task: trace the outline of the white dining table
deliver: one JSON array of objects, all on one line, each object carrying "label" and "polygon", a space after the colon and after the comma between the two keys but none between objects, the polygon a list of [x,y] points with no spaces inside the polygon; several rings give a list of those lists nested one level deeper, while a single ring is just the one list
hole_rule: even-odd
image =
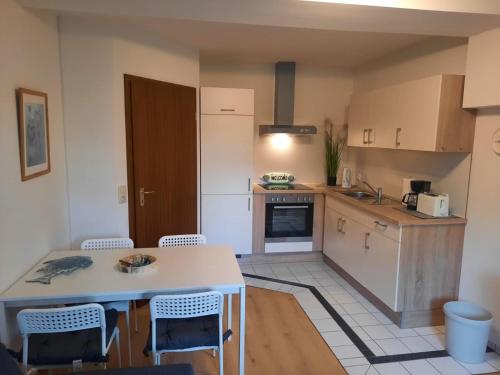
[{"label": "white dining table", "polygon": [[[0,307],[7,309],[12,307],[39,306],[69,303],[82,303],[145,299],[150,299],[153,295],[204,290],[215,290],[227,295],[239,294],[240,306],[239,329],[239,374],[244,375],[245,335],[245,283],[231,246],[209,245],[171,247],[123,249],[103,251],[73,250],[53,251],[0,295]],[[90,256],[93,262],[91,266],[85,269],[80,269],[68,275],[60,275],[52,279],[49,285],[25,282],[39,276],[36,271],[43,266],[44,261],[75,255]],[[134,274],[123,273],[117,270],[118,260],[126,255],[139,253],[153,255],[158,259],[148,270]]]}]

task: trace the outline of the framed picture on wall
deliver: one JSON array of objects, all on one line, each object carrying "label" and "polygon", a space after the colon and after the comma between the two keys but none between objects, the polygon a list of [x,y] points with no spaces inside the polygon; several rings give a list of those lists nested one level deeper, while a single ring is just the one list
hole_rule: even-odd
[{"label": "framed picture on wall", "polygon": [[17,96],[18,112],[18,121],[20,152],[21,174],[22,182],[50,172],[50,155],[49,132],[48,105],[48,97],[46,93],[34,91],[20,87],[16,92]]}]

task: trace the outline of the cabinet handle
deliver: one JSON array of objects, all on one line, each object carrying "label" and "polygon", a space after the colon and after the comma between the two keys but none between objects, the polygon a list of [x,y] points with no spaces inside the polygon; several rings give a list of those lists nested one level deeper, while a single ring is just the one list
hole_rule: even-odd
[{"label": "cabinet handle", "polygon": [[340,216],[337,221],[337,232],[341,232],[341,225],[342,219]]},{"label": "cabinet handle", "polygon": [[371,141],[371,134],[375,132],[374,131],[373,128],[369,128],[371,129],[368,129],[368,142],[366,143],[371,144],[375,142],[373,141]]},{"label": "cabinet handle", "polygon": [[400,142],[399,137],[400,133],[402,130],[402,128],[397,128],[396,131],[396,138],[395,143],[396,147],[399,147],[401,143]]},{"label": "cabinet handle", "polygon": [[383,223],[377,220],[373,222],[375,223],[375,224],[382,227],[387,228],[388,226],[388,224]]},{"label": "cabinet handle", "polygon": [[225,108],[221,108],[220,111],[223,112],[234,112],[235,110],[236,109]]},{"label": "cabinet handle", "polygon": [[250,211],[251,199],[252,198],[248,197],[248,211]]},{"label": "cabinet handle", "polygon": [[341,224],[340,233],[344,234],[346,233],[344,229],[344,224],[345,226],[346,221],[345,219],[341,219]]},{"label": "cabinet handle", "polygon": [[250,193],[251,182],[251,178],[248,178],[248,190]]},{"label": "cabinet handle", "polygon": [[366,135],[368,131],[368,129],[363,129],[363,144],[367,144],[370,142],[366,140]]},{"label": "cabinet handle", "polygon": [[370,233],[368,232],[366,233],[365,234],[365,242],[364,246],[367,251],[368,249],[369,251],[370,247],[368,243],[368,239],[370,235]]}]

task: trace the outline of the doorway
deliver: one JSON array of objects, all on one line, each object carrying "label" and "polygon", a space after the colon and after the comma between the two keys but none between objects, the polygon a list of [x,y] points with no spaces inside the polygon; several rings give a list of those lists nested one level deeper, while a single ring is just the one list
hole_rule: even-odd
[{"label": "doorway", "polygon": [[157,247],[160,236],[191,233],[197,233],[197,138],[196,115],[196,88],[128,75],[124,75],[125,91],[126,138],[129,211],[129,227],[130,235],[137,247]]}]

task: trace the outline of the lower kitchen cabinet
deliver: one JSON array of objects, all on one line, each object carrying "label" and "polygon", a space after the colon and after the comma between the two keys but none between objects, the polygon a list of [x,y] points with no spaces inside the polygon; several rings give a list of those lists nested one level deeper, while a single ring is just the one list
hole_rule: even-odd
[{"label": "lower kitchen cabinet", "polygon": [[449,225],[423,225],[403,226],[387,222],[366,212],[327,195],[325,207],[324,236],[324,253],[326,262],[349,281],[362,294],[401,327],[405,328],[429,325],[438,325],[443,323],[442,305],[447,301],[457,299],[460,274],[464,230],[465,224]]},{"label": "lower kitchen cabinet", "polygon": [[253,195],[202,195],[201,200],[201,233],[207,237],[207,244],[225,244],[233,247],[236,254],[250,254],[252,251],[252,219]]}]

